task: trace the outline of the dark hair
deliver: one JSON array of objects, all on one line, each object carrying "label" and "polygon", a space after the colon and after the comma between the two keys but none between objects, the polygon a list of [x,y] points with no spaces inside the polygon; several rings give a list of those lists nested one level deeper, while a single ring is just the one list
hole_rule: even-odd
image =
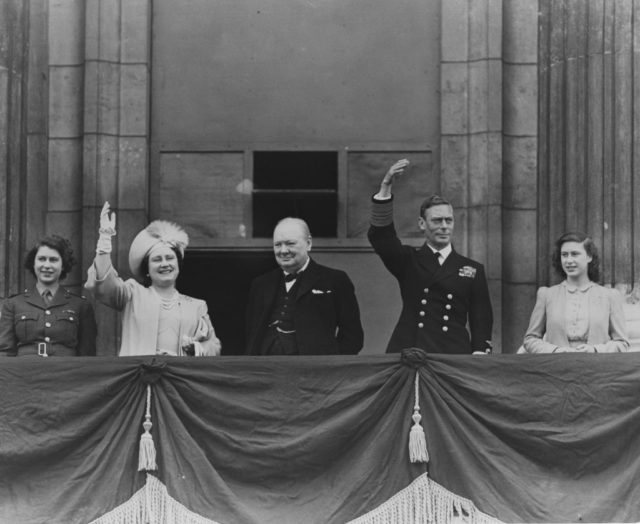
[{"label": "dark hair", "polygon": [[597,248],[591,237],[581,232],[568,232],[559,237],[555,243],[555,248],[552,257],[552,265],[557,274],[563,279],[567,277],[562,267],[560,252],[563,244],[567,242],[577,242],[583,245],[588,256],[592,258],[588,265],[588,276],[591,281],[598,283],[600,278],[599,267],[599,257]]},{"label": "dark hair", "polygon": [[42,238],[35,244],[27,254],[24,264],[24,268],[30,271],[33,276],[37,278],[34,268],[35,260],[38,250],[42,247],[48,247],[58,252],[61,258],[62,264],[62,268],[60,278],[61,281],[66,277],[76,263],[70,241],[60,236],[53,234]]},{"label": "dark hair", "polygon": [[425,219],[425,214],[426,210],[432,207],[440,205],[447,205],[452,207],[450,203],[446,199],[439,195],[433,194],[426,198],[422,203],[420,207],[420,217]]},{"label": "dark hair", "polygon": [[[143,285],[148,288],[151,284],[151,279],[148,273],[149,271],[149,253],[147,253],[140,263],[140,272],[143,276]],[[171,250],[175,253],[178,263],[178,269],[180,273],[182,271],[183,263],[183,256],[180,251],[177,247],[170,246]]]}]

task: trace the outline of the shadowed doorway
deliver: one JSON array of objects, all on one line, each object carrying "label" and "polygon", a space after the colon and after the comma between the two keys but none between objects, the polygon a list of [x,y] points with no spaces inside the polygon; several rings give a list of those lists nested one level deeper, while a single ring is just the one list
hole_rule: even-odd
[{"label": "shadowed doorway", "polygon": [[240,355],[244,353],[245,337],[245,310],[251,282],[255,277],[277,267],[272,251],[230,252],[189,252],[185,256],[184,265],[178,280],[178,289],[184,294],[205,300],[207,303],[210,317],[217,335],[222,344],[222,355]]}]

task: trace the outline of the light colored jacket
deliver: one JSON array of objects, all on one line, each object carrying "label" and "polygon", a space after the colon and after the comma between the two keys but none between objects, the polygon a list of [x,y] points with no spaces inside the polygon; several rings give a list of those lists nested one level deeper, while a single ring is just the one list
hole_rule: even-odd
[{"label": "light colored jacket", "polygon": [[[536,302],[524,340],[524,347],[527,353],[549,353],[560,347],[566,347],[570,345],[567,335],[565,323],[566,285],[562,283],[551,287],[542,287],[538,289]],[[626,324],[622,304],[622,295],[616,290],[593,284],[588,291],[589,315],[589,327],[587,344],[594,346],[597,352],[623,352],[628,350],[629,344],[626,333]]]},{"label": "light colored jacket", "polygon": [[[153,289],[145,287],[133,279],[124,280],[118,276],[117,271],[111,266],[104,278],[99,281],[96,277],[95,266],[92,265],[88,272],[88,279],[85,287],[93,292],[98,300],[107,305],[123,312],[122,325],[122,337],[119,356],[156,355],[161,300]],[[180,294],[178,302],[181,316],[178,342],[185,336],[192,338],[196,347],[196,355],[216,356],[220,354],[221,345],[216,336],[208,315],[206,303],[202,300]],[[181,347],[177,347],[177,356],[186,356]]]}]

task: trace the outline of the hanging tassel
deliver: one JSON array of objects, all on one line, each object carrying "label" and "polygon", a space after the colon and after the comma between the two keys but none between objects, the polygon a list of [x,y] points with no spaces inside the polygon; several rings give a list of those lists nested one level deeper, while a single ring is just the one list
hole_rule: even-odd
[{"label": "hanging tassel", "polygon": [[415,380],[415,396],[414,411],[412,417],[414,423],[410,430],[409,441],[410,462],[415,463],[420,462],[425,463],[429,462],[429,457],[426,445],[426,439],[424,431],[420,423],[421,419],[419,403],[419,371],[416,369]]},{"label": "hanging tassel", "polygon": [[145,420],[142,425],[145,432],[141,435],[139,449],[139,458],[138,471],[146,471],[157,470],[156,459],[156,452],[153,438],[150,432],[152,425],[150,408],[151,410],[151,387],[148,383],[147,390],[146,411]]}]

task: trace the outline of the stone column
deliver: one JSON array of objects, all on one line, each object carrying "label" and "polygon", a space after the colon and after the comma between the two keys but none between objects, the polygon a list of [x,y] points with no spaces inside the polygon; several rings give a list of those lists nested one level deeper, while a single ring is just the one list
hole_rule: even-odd
[{"label": "stone column", "polygon": [[[100,210],[104,202],[108,200],[117,214],[118,235],[113,239],[114,249],[111,259],[123,278],[128,276],[128,248],[134,235],[148,223],[149,78],[150,74],[150,0],[86,0],[86,65],[84,107],[84,181],[83,204],[84,219],[83,258],[85,267],[89,266],[94,256]],[[119,331],[113,310],[100,305],[97,308],[101,335],[98,350],[99,354],[112,354],[118,346]]]},{"label": "stone column", "polygon": [[[84,47],[84,0],[49,0],[48,30],[49,62],[48,183],[46,195],[46,233],[54,233],[69,238],[78,259],[82,261],[82,200],[83,178],[82,161],[83,123]],[[79,286],[83,279],[84,269],[79,263],[67,278],[65,285]],[[41,188],[32,188],[33,193],[43,192]]]},{"label": "stone column", "polygon": [[634,0],[598,0],[580,1],[553,0],[540,3],[539,82],[540,89],[539,115],[538,259],[538,284],[547,285],[556,281],[548,269],[554,240],[567,230],[581,230],[591,235],[600,251],[600,269],[602,284],[617,287],[637,301],[640,294],[640,243],[637,238],[640,227],[640,170],[635,168],[640,151],[637,129],[640,117],[637,101],[640,94],[640,69],[638,65],[640,8]]},{"label": "stone column", "polygon": [[0,217],[0,268],[0,298],[16,292],[22,283],[22,272],[21,267],[23,246],[21,216],[24,203],[24,185],[23,178],[25,167],[23,144],[25,133],[23,85],[27,76],[28,55],[26,51],[28,39],[28,7],[23,0],[7,0],[0,3]]},{"label": "stone column", "polygon": [[458,251],[483,263],[487,273],[495,317],[493,341],[496,351],[501,351],[502,341],[500,329],[502,313],[502,232],[501,228],[502,156],[502,2],[486,0],[443,0],[442,5],[441,115],[441,138],[440,159],[442,192],[454,204],[456,220],[454,244]]},{"label": "stone column", "polygon": [[503,214],[503,302],[502,333],[505,353],[515,352],[522,342],[534,303],[537,285],[537,197],[537,98],[538,4],[529,0],[504,0],[503,5],[503,148],[503,190],[502,194]]}]

